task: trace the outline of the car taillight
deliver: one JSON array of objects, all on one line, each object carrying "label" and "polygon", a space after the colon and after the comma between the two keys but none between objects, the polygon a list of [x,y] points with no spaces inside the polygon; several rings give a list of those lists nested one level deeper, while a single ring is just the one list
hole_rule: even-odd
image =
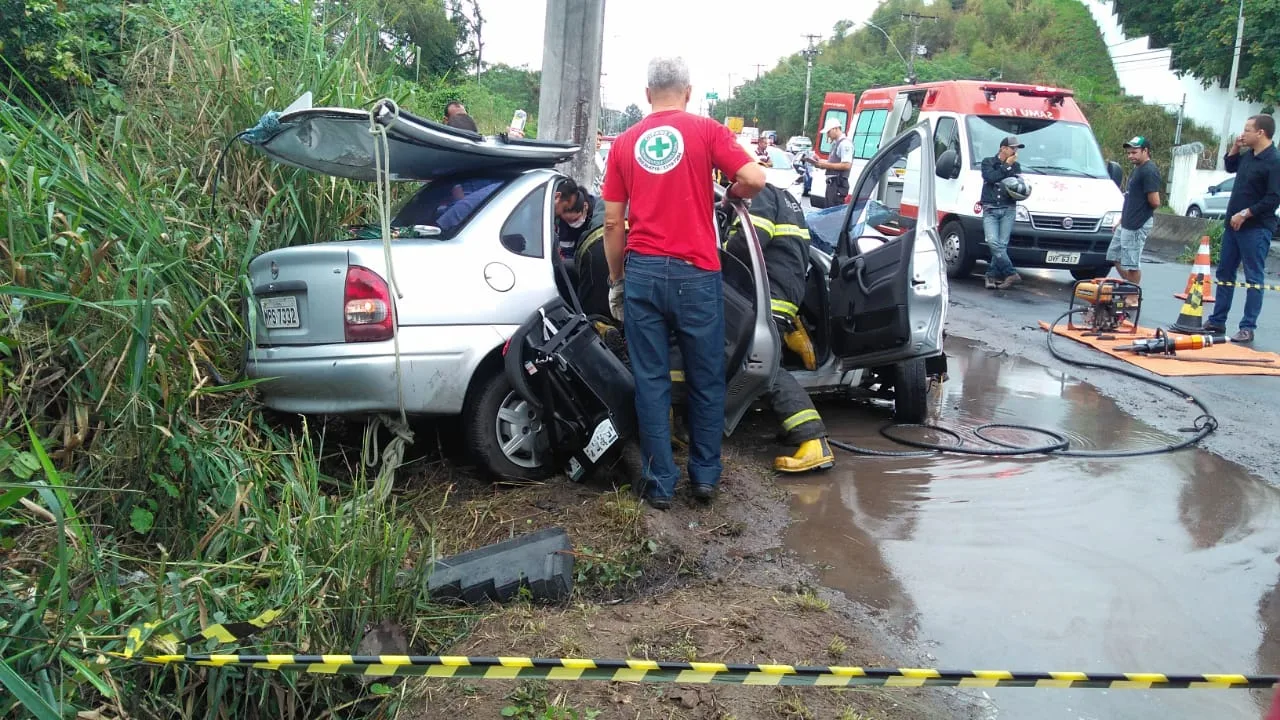
[{"label": "car taillight", "polygon": [[393,306],[388,285],[379,275],[365,267],[348,266],[344,291],[344,329],[346,342],[367,342],[391,339],[394,332]]}]

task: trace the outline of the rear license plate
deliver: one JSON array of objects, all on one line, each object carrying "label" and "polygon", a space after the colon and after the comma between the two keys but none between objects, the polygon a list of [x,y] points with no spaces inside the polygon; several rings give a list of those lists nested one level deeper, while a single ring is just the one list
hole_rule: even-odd
[{"label": "rear license plate", "polygon": [[610,419],[604,419],[595,429],[591,439],[584,449],[584,453],[592,463],[598,462],[599,458],[617,441],[618,437],[616,430]]},{"label": "rear license plate", "polygon": [[269,329],[277,329],[296,328],[300,327],[300,317],[298,313],[296,299],[292,296],[279,296],[281,297],[261,298],[260,305],[265,327]]},{"label": "rear license plate", "polygon": [[1045,262],[1048,264],[1058,264],[1073,265],[1078,264],[1080,257],[1080,253],[1064,252],[1058,252],[1050,251],[1046,253]]}]

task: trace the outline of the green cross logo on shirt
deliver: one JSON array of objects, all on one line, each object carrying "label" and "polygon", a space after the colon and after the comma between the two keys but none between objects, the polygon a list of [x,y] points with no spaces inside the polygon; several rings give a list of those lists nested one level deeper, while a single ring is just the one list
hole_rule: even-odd
[{"label": "green cross logo on shirt", "polygon": [[641,135],[635,146],[635,159],[642,169],[654,174],[664,174],[679,165],[684,153],[683,137],[677,129],[671,126],[659,126],[648,130]]}]

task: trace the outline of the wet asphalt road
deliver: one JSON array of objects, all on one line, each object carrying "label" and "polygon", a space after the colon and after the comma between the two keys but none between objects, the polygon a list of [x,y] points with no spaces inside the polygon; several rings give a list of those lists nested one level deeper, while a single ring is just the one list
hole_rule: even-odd
[{"label": "wet asphalt road", "polygon": [[[928,652],[938,668],[974,669],[1261,673],[1280,673],[1280,490],[1274,461],[1280,417],[1280,377],[1182,377],[1173,381],[1208,401],[1222,427],[1202,448],[1138,459],[932,457],[880,459],[842,455],[832,472],[788,481],[797,521],[788,532],[789,547],[818,566],[826,583],[865,605],[906,641]],[[1195,414],[1178,399],[1119,376],[1067,367],[1049,356],[1038,320],[1050,320],[1066,309],[1072,279],[1064,272],[1027,271],[1024,285],[1004,292],[985,291],[978,276],[954,282],[948,323],[951,377],[934,398],[935,422],[958,427],[990,422],[1030,423],[1060,430],[1081,448],[1116,448],[1170,442]],[[987,691],[1001,718],[1258,718],[1270,695],[1245,691],[1139,691],[996,689]],[[887,418],[886,411],[832,400],[820,406],[834,438],[889,449],[875,431]],[[1143,325],[1171,323],[1182,305],[1170,295],[1186,283],[1186,266],[1146,264]],[[1280,296],[1263,308],[1258,347],[1280,351]],[[1101,355],[1062,338],[1063,351],[1092,360]],[[1243,298],[1237,297],[1230,327],[1234,331]]]}]

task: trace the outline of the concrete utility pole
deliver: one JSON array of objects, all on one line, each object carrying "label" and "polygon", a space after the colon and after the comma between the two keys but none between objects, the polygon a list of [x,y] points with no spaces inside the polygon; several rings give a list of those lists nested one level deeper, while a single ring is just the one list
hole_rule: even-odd
[{"label": "concrete utility pole", "polygon": [[1223,129],[1217,161],[1217,170],[1224,170],[1225,155],[1234,138],[1231,127],[1233,106],[1236,99],[1236,87],[1242,43],[1242,37],[1244,25],[1244,0],[1240,0],[1239,6],[1236,38],[1232,66],[1230,76]]},{"label": "concrete utility pole", "polygon": [[811,76],[813,65],[813,58],[822,53],[814,44],[815,39],[821,39],[821,35],[808,34],[804,36],[808,39],[809,44],[806,50],[801,53],[806,59],[806,73],[803,118],[801,132],[803,134],[807,131],[810,99]]},{"label": "concrete utility pole", "polygon": [[584,186],[591,186],[595,179],[596,129],[599,123],[600,97],[605,0],[557,0],[547,3],[540,95],[538,109],[538,135],[540,139],[574,143],[583,148],[574,158],[559,168]]},{"label": "concrete utility pole", "polygon": [[908,76],[906,80],[910,85],[916,83],[916,76],[914,70],[914,62],[919,53],[918,36],[919,27],[923,20],[929,19],[937,22],[938,16],[931,16],[923,15],[914,12],[901,14],[901,18],[908,21],[912,27],[912,41],[908,56]]},{"label": "concrete utility pole", "polygon": [[1182,101],[1179,107],[1175,132],[1174,145],[1176,147],[1180,145],[1181,135],[1185,110],[1186,100],[1186,94],[1184,93],[1182,97]]}]

